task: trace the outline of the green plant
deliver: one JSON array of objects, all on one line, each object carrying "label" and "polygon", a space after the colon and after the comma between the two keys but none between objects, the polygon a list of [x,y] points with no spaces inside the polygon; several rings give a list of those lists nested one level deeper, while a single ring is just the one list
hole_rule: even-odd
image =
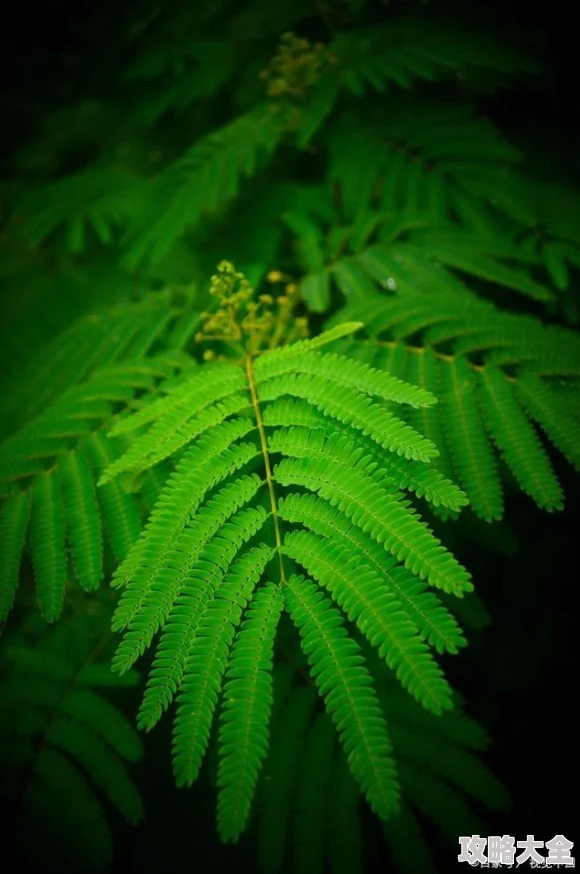
[{"label": "green plant", "polygon": [[87,610],[87,605],[79,601],[74,620],[60,625],[49,634],[29,617],[17,635],[7,635],[2,654],[3,679],[0,684],[2,756],[2,801],[12,801],[11,813],[16,825],[16,833],[5,836],[20,853],[20,842],[26,843],[26,832],[36,833],[39,840],[27,848],[35,866],[42,865],[46,852],[63,856],[63,866],[72,868],[82,863],[84,870],[102,870],[112,861],[113,849],[107,818],[109,807],[134,825],[143,817],[142,800],[124,764],[139,761],[143,751],[140,738],[121,711],[103,695],[103,690],[134,687],[139,679],[136,672],[126,673],[122,679],[111,674],[109,661],[101,656],[110,636]]},{"label": "green plant", "polygon": [[[137,726],[150,732],[170,707],[174,709],[172,752],[176,785],[205,781],[217,803],[217,831],[223,842],[237,842],[247,830],[256,839],[261,871],[362,871],[361,800],[371,809],[399,871],[434,870],[426,828],[449,835],[485,832],[484,809],[505,810],[508,793],[479,757],[488,740],[449,681],[451,659],[488,619],[468,572],[444,544],[460,516],[473,513],[486,524],[503,520],[505,491],[523,491],[544,511],[561,510],[565,498],[553,464],[553,447],[579,469],[580,368],[575,271],[580,264],[576,193],[527,178],[523,157],[477,109],[477,98],[535,70],[528,58],[434,9],[379,14],[366,4],[284,4],[273,13],[258,0],[242,12],[218,0],[197,13],[155,12],[132,24],[134,60],[120,72],[120,94],[46,115],[39,144],[19,153],[20,178],[7,189],[1,268],[9,278],[9,325],[22,326],[27,360],[2,392],[4,442],[0,450],[0,621],[7,625],[0,652],[7,674],[0,686],[3,756],[11,768],[5,799],[38,817],[35,828],[52,829],[51,798],[59,798],[61,847],[67,845],[66,817],[76,817],[91,847],[69,848],[71,869],[112,865],[113,847],[105,822],[112,806],[132,822],[141,818],[141,802],[119,759],[137,760],[141,744],[123,720],[124,700],[114,690],[137,683],[136,660],[150,660]],[[19,310],[17,289],[44,276],[42,306]],[[315,35],[318,15],[332,32],[323,40]],[[43,317],[62,298],[66,301],[52,323]],[[77,148],[89,155],[82,168],[72,159]],[[207,108],[209,94],[225,98],[219,107]]]}]

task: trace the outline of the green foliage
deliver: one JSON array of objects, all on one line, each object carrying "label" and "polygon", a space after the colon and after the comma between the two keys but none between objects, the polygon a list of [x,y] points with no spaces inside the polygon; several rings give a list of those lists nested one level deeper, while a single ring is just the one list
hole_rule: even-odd
[{"label": "green foliage", "polygon": [[[318,590],[317,580],[365,635],[413,696],[435,714],[451,706],[450,691],[427,646],[433,640],[454,652],[463,641],[449,613],[435,600],[427,620],[428,634],[411,620],[419,607],[417,581],[426,580],[436,588],[460,596],[472,588],[466,571],[449,555],[412,510],[389,471],[389,455],[393,454],[401,485],[407,469],[420,493],[456,509],[466,502],[462,493],[445,479],[429,478],[427,465],[436,448],[370,398],[418,407],[434,402],[433,396],[363,365],[318,349],[355,325],[339,326],[327,335],[265,352],[254,360],[247,351],[240,363],[218,362],[177,383],[168,394],[118,422],[112,433],[134,434],[130,447],[102,474],[103,486],[122,473],[137,474],[171,457],[177,460],[142,535],[113,575],[113,584],[124,588],[113,619],[113,629],[126,631],[112,663],[115,670],[126,671],[162,631],[139,718],[141,726],[151,729],[175,696],[177,700],[173,753],[177,784],[191,784],[199,773],[224,672],[242,680],[243,707],[228,706],[228,684],[224,688],[225,719],[220,748],[222,783],[229,774],[228,790],[246,801],[220,801],[221,834],[237,837],[247,822],[253,781],[263,754],[270,693],[267,686],[246,674],[253,661],[268,665],[277,623],[285,606],[303,637],[303,647],[354,774],[374,811],[384,819],[397,807],[399,793],[387,729],[358,649],[343,627],[342,616]],[[263,632],[267,625],[252,618],[262,612],[272,623],[269,637],[248,646],[254,624]],[[225,314],[233,306],[226,265],[219,280]],[[309,493],[314,498],[300,528],[284,526],[299,521],[295,504]],[[254,710],[262,712],[262,731],[251,732],[246,722]],[[354,543],[342,553],[335,532],[343,530]],[[352,585],[348,565],[358,566],[360,585]],[[249,612],[232,642],[244,608]],[[274,566],[278,587],[268,582]],[[394,560],[385,564],[385,550]],[[293,568],[307,570],[307,579]],[[344,436],[334,429],[343,424]]]},{"label": "green foliage", "polygon": [[[1,718],[2,802],[22,811],[17,834],[9,837],[31,864],[38,866],[47,850],[61,854],[64,869],[81,864],[86,871],[105,871],[112,860],[113,848],[108,818],[115,812],[134,825],[143,817],[142,800],[124,764],[137,762],[142,756],[142,741],[121,712],[102,692],[115,687],[127,688],[138,684],[138,675],[133,671],[120,679],[111,674],[108,662],[99,657],[105,641],[94,638],[99,626],[80,611],[71,622],[62,624],[49,634],[30,623],[18,633],[8,635],[3,646],[2,681],[0,685]],[[40,832],[42,846],[24,839],[31,829]]]},{"label": "green foliage", "polygon": [[[257,804],[257,828],[261,870],[268,874],[284,870],[283,860],[290,856],[292,871],[320,871],[323,858],[332,874],[363,870],[360,793],[341,748],[337,745],[330,717],[316,708],[313,686],[300,684],[300,677],[283,663],[274,670],[275,705],[271,721],[271,742]],[[382,672],[380,660],[363,644],[373,676],[382,678],[376,683],[380,704],[388,718],[391,737],[400,753],[399,772],[404,801],[399,812],[381,826],[399,871],[411,874],[423,863],[426,870],[435,870],[417,818],[425,817],[452,842],[456,842],[455,823],[447,820],[435,796],[428,799],[430,789],[451,801],[466,833],[482,832],[484,827],[476,811],[478,800],[495,810],[505,811],[509,800],[503,785],[483,766],[478,756],[490,743],[481,726],[463,714],[460,701],[454,700],[454,709],[439,716],[429,715]]]},{"label": "green foliage", "polygon": [[577,386],[580,373],[580,344],[576,335],[527,316],[505,314],[488,302],[467,293],[417,295],[397,292],[363,305],[353,302],[329,321],[367,317],[369,339],[342,341],[341,349],[384,367],[395,376],[408,379],[439,396],[438,406],[410,412],[406,420],[432,439],[442,453],[435,463],[443,474],[458,481],[468,496],[472,510],[487,522],[503,517],[502,488],[498,468],[498,455],[514,476],[520,488],[546,510],[562,509],[563,495],[536,424],[576,469],[580,469],[577,417],[560,391]]},{"label": "green foliage", "polygon": [[397,871],[433,870],[430,835],[485,834],[484,809],[505,810],[508,793],[480,758],[488,740],[451,684],[451,660],[489,619],[467,571],[447,545],[465,518],[484,544],[501,538],[506,489],[524,492],[544,511],[558,511],[565,501],[554,450],[579,470],[580,377],[578,193],[569,185],[532,177],[525,148],[516,148],[478,101],[534,74],[535,63],[501,37],[433,4],[314,3],[214,0],[195,9],[129,9],[107,79],[79,92],[73,106],[50,106],[4,173],[0,244],[2,364],[0,475],[0,654],[0,730],[6,803],[25,815],[22,828],[72,870],[106,870],[114,856],[108,817],[142,818],[141,799],[125,769],[142,755],[126,690],[139,681],[132,665],[145,656],[149,664],[136,726],[149,732],[173,709],[172,754],[176,786],[211,783],[220,841],[254,840],[261,872],[362,872],[366,862],[363,835],[371,820]]},{"label": "green foliage", "polygon": [[84,590],[93,591],[101,584],[105,573],[103,540],[116,560],[123,558],[139,533],[142,512],[135,495],[125,492],[114,483],[97,492],[95,484],[110,459],[118,454],[120,444],[107,436],[105,430],[119,405],[129,408],[143,391],[163,392],[176,372],[189,369],[191,362],[181,360],[177,350],[171,355],[129,360],[104,368],[97,368],[85,382],[64,392],[57,401],[4,444],[0,465],[3,491],[6,496],[0,519],[0,542],[3,548],[3,569],[0,593],[0,621],[5,619],[12,605],[18,581],[20,558],[28,536],[30,540],[38,601],[42,615],[49,623],[59,618],[63,604],[67,574],[67,545],[75,579]]}]

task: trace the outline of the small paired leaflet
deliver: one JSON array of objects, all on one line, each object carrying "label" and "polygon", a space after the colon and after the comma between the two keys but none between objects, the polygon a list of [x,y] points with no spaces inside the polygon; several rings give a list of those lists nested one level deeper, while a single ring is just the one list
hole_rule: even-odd
[{"label": "small paired leaflet", "polygon": [[[558,835],[547,841],[536,840],[533,835],[527,835],[526,839],[516,841],[514,837],[509,835],[481,837],[477,835],[459,837],[461,851],[458,857],[458,862],[466,862],[473,867],[497,868],[504,867],[517,867],[527,864],[533,868],[575,867],[575,858],[572,854],[574,843],[562,835]],[[540,852],[547,849],[547,854]]]}]

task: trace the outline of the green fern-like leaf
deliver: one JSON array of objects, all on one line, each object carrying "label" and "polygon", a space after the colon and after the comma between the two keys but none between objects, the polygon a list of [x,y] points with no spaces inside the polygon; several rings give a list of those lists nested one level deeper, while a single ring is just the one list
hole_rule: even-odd
[{"label": "green fern-like leaf", "polygon": [[146,259],[148,263],[156,263],[187,229],[199,221],[206,214],[214,211],[225,204],[238,193],[242,178],[254,174],[258,159],[273,152],[285,130],[267,106],[257,106],[246,115],[238,118],[223,128],[204,137],[158,178],[150,183],[147,202],[137,223],[127,237],[127,265],[133,267]]},{"label": "green fern-like leaf", "polygon": [[103,244],[111,241],[115,229],[126,225],[129,219],[142,207],[143,191],[138,179],[111,169],[90,169],[64,178],[31,193],[22,201],[21,209],[25,216],[20,232],[35,244],[39,244],[52,232],[63,225],[67,227],[70,248],[74,252],[83,252],[87,244],[86,236],[89,229]]},{"label": "green fern-like leaf", "polygon": [[[5,643],[3,654],[3,679],[0,685],[2,756],[3,772],[14,775],[14,797],[4,798],[13,804],[22,803],[26,816],[27,834],[44,833],[61,854],[64,870],[105,871],[113,855],[113,844],[108,819],[113,810],[133,825],[144,815],[140,796],[126,769],[126,762],[136,762],[142,755],[141,741],[122,713],[97,691],[98,687],[119,685],[107,662],[91,661],[91,649],[94,645],[94,628],[79,616],[71,622],[62,624],[32,648],[23,636],[13,632]],[[135,685],[138,676],[131,672],[120,685]],[[71,841],[71,829],[81,829]]]},{"label": "green fern-like leaf", "polygon": [[98,369],[110,367],[123,361],[130,361],[134,374],[141,373],[142,388],[148,387],[147,374],[154,379],[157,369],[153,361],[149,367],[145,360],[155,345],[160,352],[165,351],[178,365],[181,352],[198,328],[200,316],[194,308],[185,311],[174,305],[168,293],[158,292],[141,300],[98,310],[80,318],[54,339],[39,343],[40,347],[25,366],[3,385],[0,401],[5,419],[2,432],[4,438],[10,437],[44,411],[66,391],[89,377]]},{"label": "green fern-like leaf", "polygon": [[101,475],[101,488],[108,488],[120,474],[135,476],[169,462],[173,467],[142,534],[113,575],[113,585],[122,588],[112,627],[124,633],[113,662],[115,670],[126,671],[160,635],[139,718],[140,726],[151,729],[175,697],[174,766],[177,783],[185,786],[195,781],[205,754],[220,690],[224,696],[220,747],[218,821],[222,838],[236,841],[248,823],[254,789],[268,745],[269,682],[266,671],[283,598],[304,639],[303,645],[357,781],[379,816],[388,817],[398,805],[398,783],[387,728],[375,706],[370,679],[344,620],[358,626],[410,693],[436,714],[451,706],[451,693],[429,650],[455,652],[465,643],[455,621],[425,585],[459,596],[472,589],[466,572],[434,537],[404,496],[406,487],[428,500],[459,508],[466,502],[462,492],[428,468],[436,447],[389,411],[406,407],[416,410],[434,403],[432,394],[354,360],[320,350],[361,326],[356,322],[336,326],[324,334],[232,363],[216,362],[176,382],[168,393],[119,418],[111,433],[133,438],[130,447]]},{"label": "green fern-like leaf", "polygon": [[535,66],[528,58],[498,43],[497,35],[479,31],[475,41],[470,32],[462,28],[457,20],[443,21],[438,17],[436,27],[431,27],[428,18],[422,19],[401,17],[394,21],[339,36],[329,47],[337,59],[343,84],[356,96],[362,95],[369,87],[383,92],[393,85],[409,90],[417,79],[435,81],[452,74],[459,67],[463,69],[495,69],[503,73],[509,70],[534,70]]},{"label": "green fern-like leaf", "polygon": [[300,764],[297,792],[297,807],[294,820],[294,857],[296,869],[312,874],[323,870],[323,862],[325,855],[325,842],[326,808],[332,778],[335,750],[333,726],[327,714],[318,714],[314,721],[307,738]]},{"label": "green fern-like leaf", "polygon": [[398,809],[399,793],[387,726],[382,717],[369,675],[357,646],[343,628],[341,616],[315,586],[302,577],[292,576],[287,582],[284,590],[287,607],[303,638],[303,647],[308,656],[314,679],[321,695],[325,696],[327,709],[335,723],[351,769],[375,813],[385,820]]},{"label": "green fern-like leaf", "polygon": [[[272,662],[273,642],[280,614],[284,605],[279,587],[269,583],[257,592],[239,632],[230,656],[230,669],[226,676],[222,722],[219,740],[222,755],[218,777],[220,792],[218,799],[218,826],[222,840],[237,840],[246,827],[257,778],[268,748],[268,729],[272,698]],[[248,665],[242,673],[238,665]],[[249,672],[253,661],[254,675]]]},{"label": "green fern-like leaf", "polygon": [[[280,871],[287,856],[292,809],[298,768],[306,735],[316,702],[316,696],[312,687],[303,685],[294,688],[290,699],[291,705],[278,714],[277,724],[283,729],[274,733],[265,765],[264,777],[259,798],[258,851],[259,868],[266,874],[276,874]],[[278,670],[275,675],[275,681],[281,676]],[[279,709],[282,702],[275,696]],[[350,778],[356,787],[353,776],[348,772]],[[275,691],[281,691],[275,685]]]},{"label": "green fern-like leaf", "polygon": [[[454,291],[467,293],[466,284],[475,280],[482,280],[540,301],[548,301],[554,298],[553,290],[536,280],[531,273],[532,266],[540,263],[538,257],[529,251],[529,247],[519,246],[502,238],[498,225],[487,233],[467,231],[442,216],[437,223],[444,226],[437,231],[433,230],[428,203],[431,194],[416,195],[418,206],[410,207],[408,194],[404,188],[400,200],[406,204],[404,209],[395,202],[385,203],[369,214],[365,205],[349,226],[341,228],[341,236],[337,249],[332,245],[333,231],[328,231],[328,240],[323,243],[323,229],[307,216],[296,216],[290,228],[297,237],[299,265],[305,274],[300,280],[301,294],[314,311],[327,310],[334,285],[349,302],[363,302],[374,296],[377,281],[387,289],[413,293],[439,291],[448,295]],[[360,181],[356,180],[355,191],[360,195]],[[391,163],[388,171],[395,172]],[[303,248],[309,240],[311,245]]]},{"label": "green fern-like leaf", "polygon": [[503,460],[520,486],[542,509],[555,510],[564,506],[561,490],[535,424],[577,469],[579,461],[575,405],[565,403],[563,390],[574,397],[580,378],[580,346],[575,332],[545,325],[535,318],[503,312],[476,296],[399,294],[389,296],[375,295],[363,306],[354,302],[328,323],[344,317],[354,319],[367,312],[370,340],[343,340],[335,347],[375,364],[387,360],[391,376],[409,379],[438,396],[441,402],[435,407],[422,407],[402,414],[406,421],[423,432],[438,446],[441,455],[433,462],[446,477],[457,480],[465,490],[474,512],[487,521],[501,518],[503,511],[502,487],[497,462]]},{"label": "green fern-like leaf", "polygon": [[3,505],[0,517],[0,553],[2,557],[2,567],[0,571],[0,577],[3,581],[0,600],[0,616],[4,619],[9,613],[13,604],[18,582],[21,553],[25,542],[31,505],[30,493],[16,490]]},{"label": "green fern-like leaf", "polygon": [[[285,661],[274,664],[274,697],[271,749],[261,787],[261,803],[255,808],[260,839],[259,868],[269,874],[282,871],[284,858],[290,870],[320,874],[327,869],[338,873],[364,870],[367,859],[361,829],[360,790],[348,766],[343,750],[333,742],[331,718],[326,713],[312,712],[312,686],[287,684],[287,675],[296,676],[302,669],[295,661],[293,671]],[[484,825],[471,807],[472,800],[494,811],[505,811],[509,799],[504,786],[487,768],[481,756],[490,742],[480,725],[463,713],[460,703],[440,717],[429,714],[384,675],[378,655],[364,642],[362,648],[376,681],[380,710],[387,718],[395,749],[402,752],[401,806],[399,812],[381,824],[385,862],[394,864],[405,874],[412,874],[422,862],[427,870],[433,870],[429,847],[434,835],[418,812],[425,813],[445,840],[455,840],[454,810],[475,825]],[[451,811],[435,810],[414,796],[425,774],[426,786],[440,786],[442,795],[451,798]]]},{"label": "green fern-like leaf", "polygon": [[[0,620],[6,617],[13,603],[21,560],[26,546],[30,547],[35,575],[37,595],[42,616],[52,623],[61,613],[67,582],[69,551],[74,575],[81,587],[88,591],[96,590],[104,579],[103,542],[109,546],[114,557],[122,559],[138,536],[141,525],[141,511],[134,495],[128,493],[115,481],[96,491],[95,481],[121,450],[123,439],[107,437],[103,429],[115,414],[135,405],[143,391],[162,391],[170,386],[173,373],[183,371],[184,361],[170,356],[140,360],[97,369],[89,380],[71,388],[3,445],[0,455],[0,487],[5,497],[0,534],[6,566],[0,586],[2,610]],[[191,368],[193,361],[184,362]]]},{"label": "green fern-like leaf", "polygon": [[52,473],[43,473],[35,478],[32,495],[31,533],[33,546],[33,560],[36,578],[37,594],[40,610],[46,620],[53,623],[61,613],[64,598],[66,577],[65,532],[62,499],[59,482]]}]

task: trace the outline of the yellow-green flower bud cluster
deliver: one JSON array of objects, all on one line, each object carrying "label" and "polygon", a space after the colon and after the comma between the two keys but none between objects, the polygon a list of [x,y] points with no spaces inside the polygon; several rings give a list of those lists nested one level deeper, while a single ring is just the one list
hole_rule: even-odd
[{"label": "yellow-green flower bud cluster", "polygon": [[309,88],[318,80],[325,57],[325,45],[321,43],[312,43],[305,39],[299,37],[290,31],[282,35],[280,44],[276,54],[265,69],[260,72],[259,76],[266,81],[266,92],[269,97],[282,97],[287,96],[299,99],[304,99]]},{"label": "yellow-green flower bud cluster", "polygon": [[[264,348],[270,348],[307,336],[308,332],[307,318],[292,316],[299,297],[297,285],[278,271],[271,271],[267,278],[269,282],[276,283],[286,280],[283,293],[276,296],[269,293],[257,295],[250,283],[241,272],[237,271],[231,262],[222,261],[210,281],[210,294],[219,299],[219,306],[215,312],[201,312],[202,330],[197,333],[195,338],[198,343],[211,340],[229,343],[241,343],[246,353],[255,354]],[[206,349],[203,354],[204,361],[212,360],[217,356],[213,349]]]}]

